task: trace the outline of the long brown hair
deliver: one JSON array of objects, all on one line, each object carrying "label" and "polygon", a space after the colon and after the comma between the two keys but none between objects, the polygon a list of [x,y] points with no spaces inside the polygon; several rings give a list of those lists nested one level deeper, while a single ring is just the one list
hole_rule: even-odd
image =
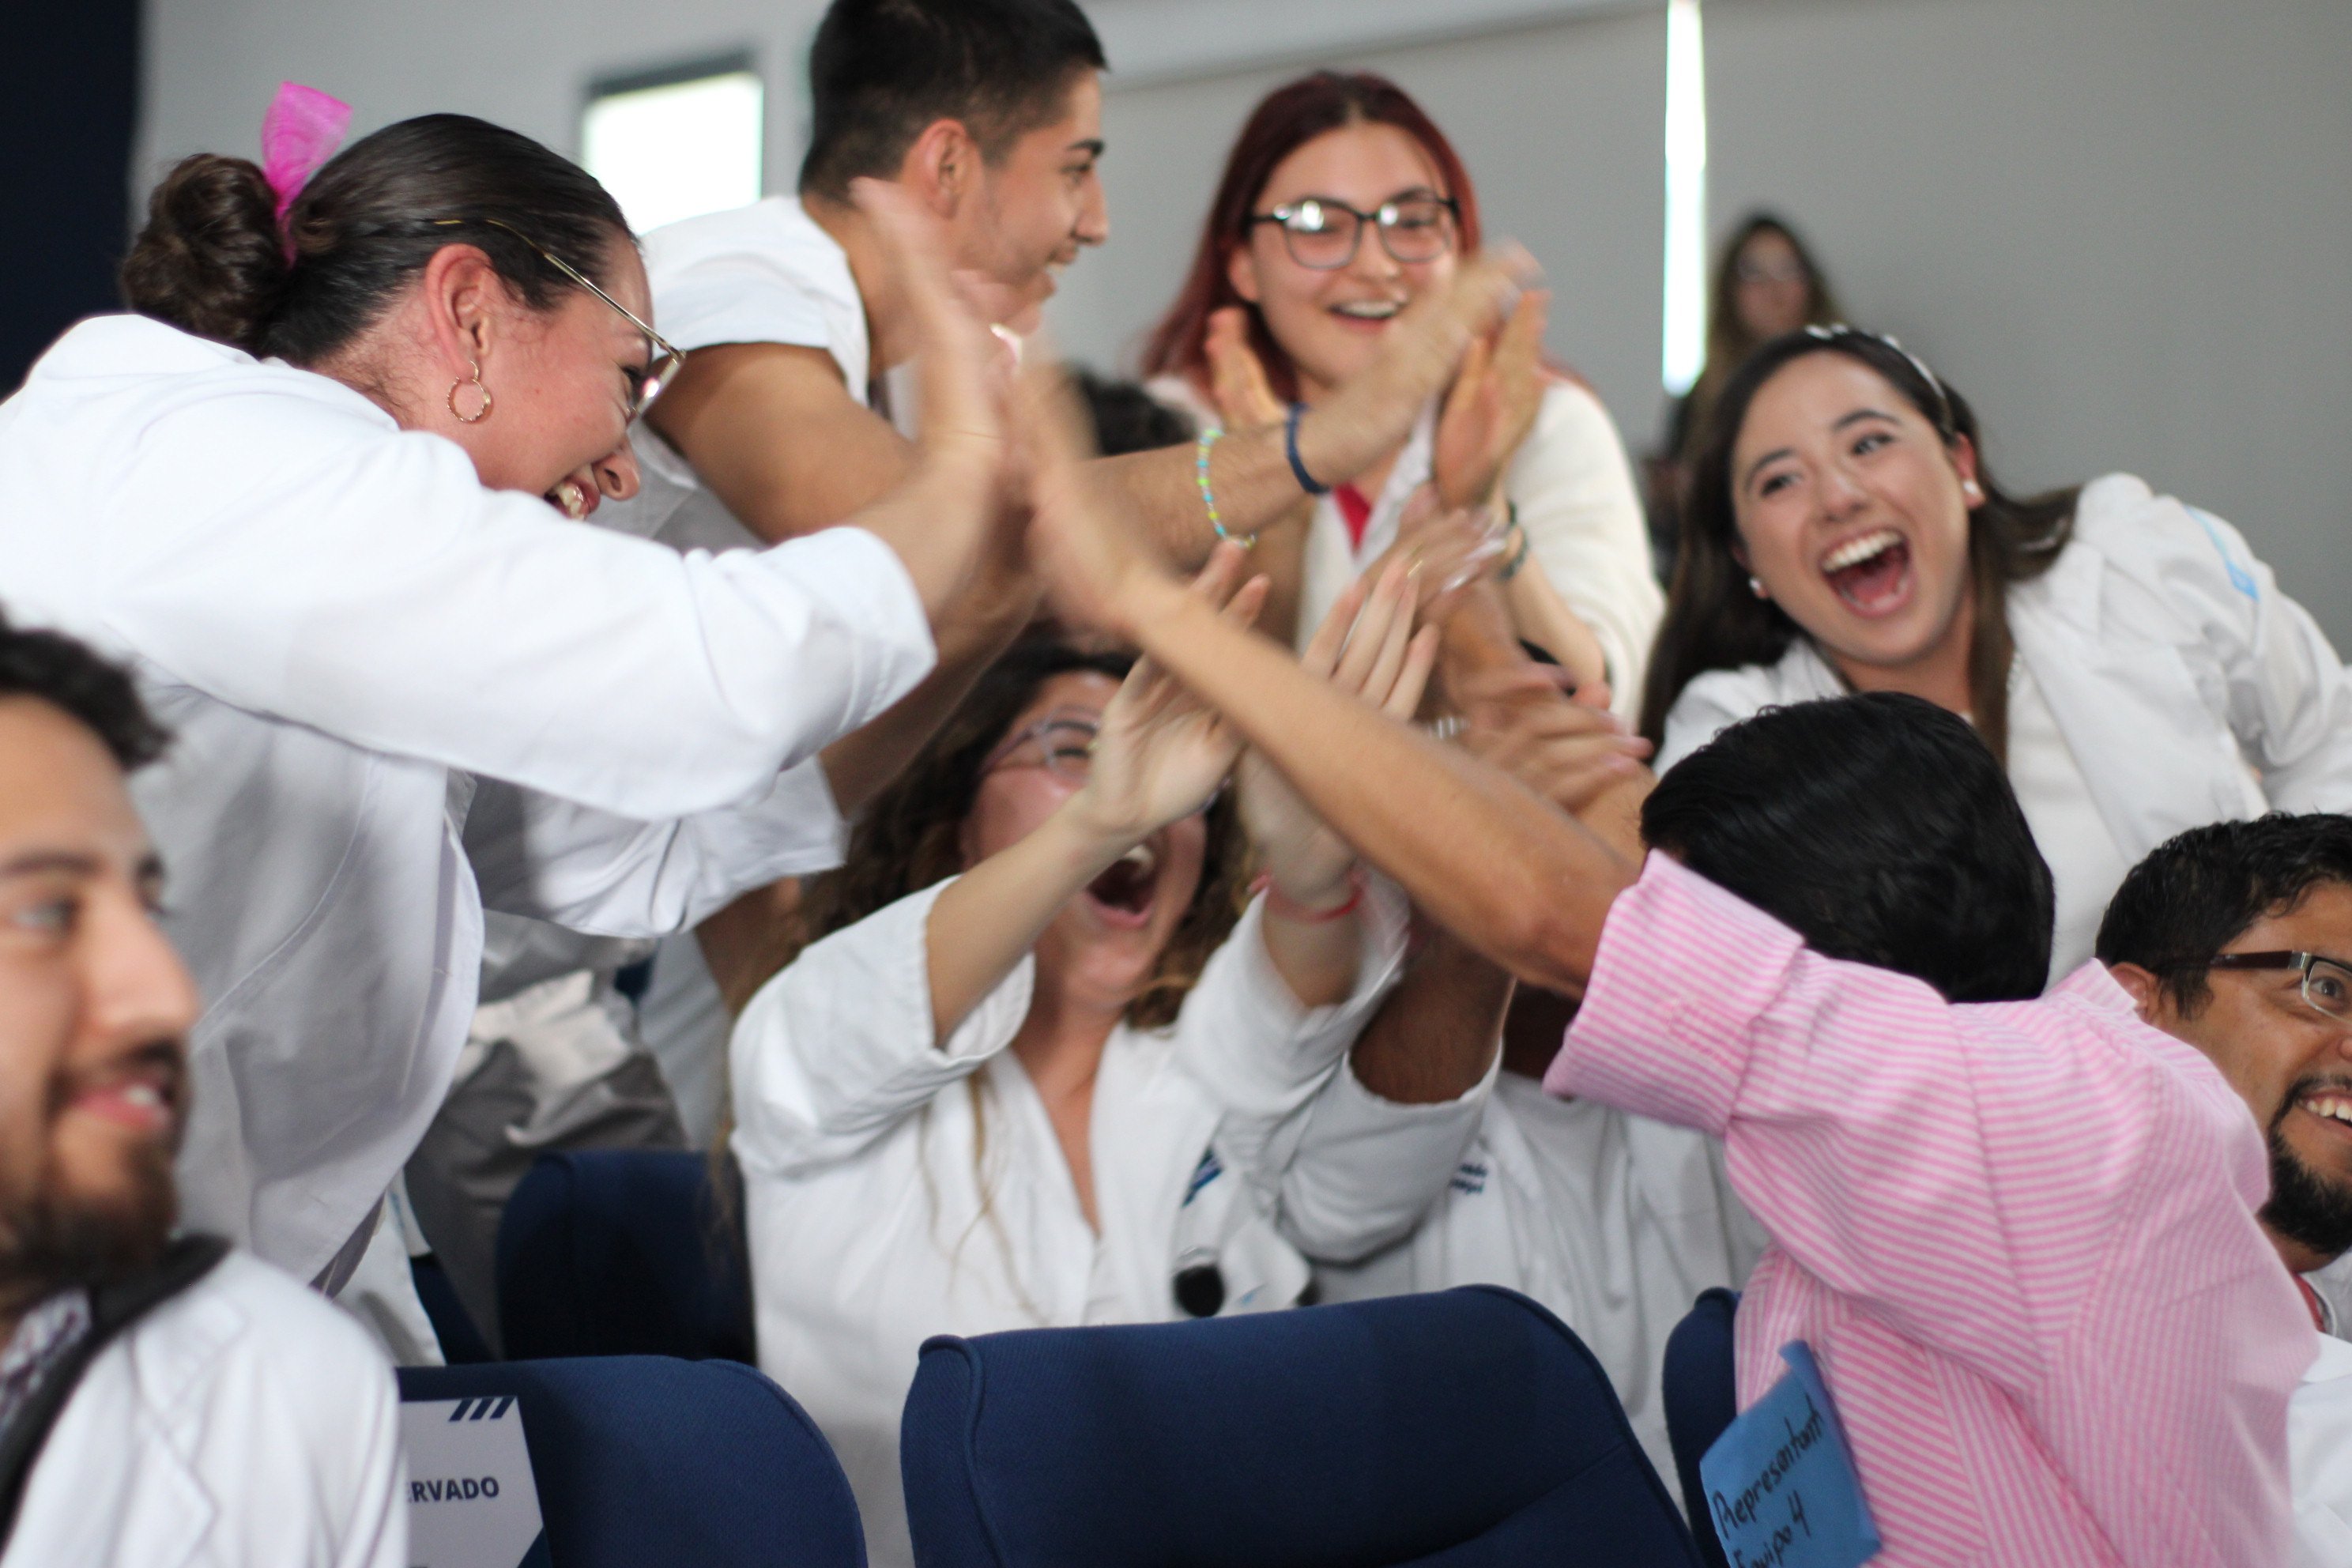
[{"label": "long brown hair", "polygon": [[1251,342],[1277,395],[1288,402],[1298,398],[1296,366],[1269,332],[1261,311],[1234,290],[1229,278],[1229,257],[1248,240],[1251,213],[1276,168],[1298,147],[1329,132],[1357,123],[1391,124],[1414,138],[1435,165],[1444,195],[1455,202],[1459,248],[1465,254],[1479,248],[1481,232],[1476,196],[1466,168],[1442,132],[1414,100],[1392,81],[1373,73],[1323,70],[1275,89],[1253,111],[1230,152],[1189,272],[1176,300],[1149,339],[1141,362],[1145,375],[1176,374],[1205,385],[1207,322],[1216,310],[1237,305],[1246,308]]},{"label": "long brown hair", "polygon": [[1691,392],[1688,409],[1679,424],[1685,445],[1701,438],[1706,416],[1729,377],[1760,344],[1741,318],[1738,306],[1738,267],[1742,251],[1760,234],[1776,234],[1791,247],[1805,273],[1807,284],[1805,324],[1830,324],[1843,318],[1824,272],[1795,229],[1775,213],[1759,210],[1746,216],[1719,251],[1710,285],[1706,360]]},{"label": "long brown hair", "polygon": [[1933,426],[1948,448],[1966,437],[1978,453],[1977,480],[1985,499],[1969,516],[1969,568],[1975,591],[1969,665],[1971,718],[1995,757],[2006,762],[2008,676],[2013,648],[2005,611],[2007,586],[2047,572],[2070,537],[2078,486],[2021,500],[2006,493],[1991,476],[1974,413],[1964,399],[1891,340],[1843,326],[1796,331],[1764,344],[1729,376],[1705,430],[1693,468],[1676,563],[1643,693],[1642,733],[1661,745],[1666,716],[1686,685],[1704,672],[1777,662],[1803,631],[1778,604],[1756,597],[1735,552],[1739,544],[1731,479],[1732,451],[1758,390],[1787,363],[1811,353],[1836,353],[1856,360],[1882,376]]},{"label": "long brown hair", "polygon": [[[1048,636],[1031,635],[1015,643],[976,683],[971,694],[898,780],[872,802],[851,836],[844,866],[810,883],[806,897],[808,940],[813,942],[963,870],[960,832],[976,800],[985,761],[1048,680],[1061,674],[1087,671],[1121,679],[1133,662],[1129,654],[1082,650]],[[1126,1022],[1141,1029],[1171,1025],[1210,957],[1232,931],[1242,908],[1249,859],[1230,791],[1207,813],[1207,841],[1200,886],[1143,990],[1128,1005]]]}]

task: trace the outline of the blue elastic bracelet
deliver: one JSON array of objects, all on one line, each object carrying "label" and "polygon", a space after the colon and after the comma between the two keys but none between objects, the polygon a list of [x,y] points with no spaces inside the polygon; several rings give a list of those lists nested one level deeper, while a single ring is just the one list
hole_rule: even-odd
[{"label": "blue elastic bracelet", "polygon": [[1299,426],[1305,411],[1303,405],[1294,404],[1288,413],[1286,427],[1286,452],[1291,470],[1302,489],[1310,496],[1320,497],[1329,494],[1331,487],[1317,482],[1303,464],[1298,449],[1297,439]]}]

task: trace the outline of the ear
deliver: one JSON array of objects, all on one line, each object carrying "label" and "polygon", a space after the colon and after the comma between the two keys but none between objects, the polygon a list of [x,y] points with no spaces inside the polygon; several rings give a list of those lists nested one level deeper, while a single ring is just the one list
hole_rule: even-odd
[{"label": "ear", "polygon": [[1229,283],[1241,299],[1254,305],[1261,303],[1262,292],[1252,245],[1245,240],[1234,246],[1227,253],[1226,272]]},{"label": "ear", "polygon": [[2137,964],[2127,962],[2108,965],[2108,973],[2133,997],[2137,1014],[2144,1022],[2158,1024],[2157,1013],[2162,1006],[2160,981],[2152,972]]},{"label": "ear", "polygon": [[513,303],[513,296],[483,251],[472,245],[445,245],[428,262],[420,279],[420,297],[428,322],[438,370],[454,378],[470,375],[471,366],[489,361],[503,319]]},{"label": "ear", "polygon": [[1968,500],[1968,509],[1971,510],[1983,504],[1983,496],[1980,490],[1974,489],[1979,484],[1978,456],[1971,439],[1964,434],[1955,436],[1947,447],[1955,470],[1965,489],[1974,492]]},{"label": "ear", "polygon": [[903,157],[898,182],[911,191],[940,218],[950,221],[977,187],[982,162],[979,146],[961,121],[945,117],[924,127]]}]

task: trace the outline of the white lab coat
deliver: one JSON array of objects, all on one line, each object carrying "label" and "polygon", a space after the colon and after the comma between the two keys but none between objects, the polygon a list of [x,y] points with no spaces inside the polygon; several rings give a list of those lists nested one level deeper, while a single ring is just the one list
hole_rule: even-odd
[{"label": "white lab coat", "polygon": [[[2170,497],[2158,497],[2136,477],[2115,473],[2084,487],[2070,542],[2047,574],[2010,587],[2006,607],[2018,654],[2041,690],[2126,868],[2185,829],[2265,811],[2352,810],[2352,681],[2325,636],[2227,522]],[[1688,684],[1669,712],[1657,766],[1661,773],[1728,725],[1767,707],[1843,695],[1845,687],[1808,639],[1800,638],[1776,664],[1708,672]]]},{"label": "white lab coat", "polygon": [[715,559],[566,522],[537,498],[487,490],[456,445],[410,432],[348,387],[138,317],[86,321],[62,338],[0,410],[0,602],[15,619],[68,631],[129,662],[177,742],[132,788],[173,886],[167,928],[209,1001],[191,1044],[194,1106],[179,1168],[184,1213],[307,1279],[350,1260],[349,1243],[413,1148],[445,1091],[474,1005],[483,900],[609,935],[655,934],[693,920],[734,889],[834,861],[842,834],[813,752],[884,710],[929,670],[933,651],[918,595],[888,548],[856,529]]},{"label": "white lab coat", "polygon": [[1592,1351],[1616,1390],[1636,1436],[1663,1477],[1675,1474],[1661,1396],[1662,1361],[1667,1337],[1703,1289],[1742,1287],[1768,1239],[1733,1192],[1717,1140],[1591,1101],[1552,1100],[1531,1079],[1505,1072],[1486,1104],[1476,1142],[1463,1158],[1438,1205],[1407,1239],[1354,1265],[1318,1264],[1323,1299],[1349,1300],[1491,1282],[1526,1293],[1561,1318]]},{"label": "white lab coat", "polygon": [[357,1324],[312,1292],[247,1255],[232,1252],[204,1278],[133,1324],[98,1353],[67,1404],[31,1472],[21,1511],[0,1568],[410,1568],[404,1475],[394,1379],[380,1351]]},{"label": "white lab coat", "polygon": [[2328,1334],[2315,1335],[2316,1358],[2289,1403],[2290,1470],[2298,1535],[2312,1563],[2336,1568],[2352,1562],[2352,1344]]},{"label": "white lab coat", "polygon": [[[1482,1092],[1442,1107],[1388,1107],[1334,1075],[1350,1043],[1395,979],[1403,950],[1403,901],[1385,889],[1372,900],[1357,987],[1339,1005],[1300,1008],[1265,956],[1257,904],[1213,957],[1170,1031],[1114,1030],[1093,1088],[1091,1144],[1099,1236],[1088,1226],[1044,1104],[1008,1047],[1030,1009],[1034,963],[1026,958],[944,1042],[934,1042],[926,966],[925,923],[943,882],[812,945],[749,1004],[731,1042],[737,1152],[745,1177],[761,1366],[806,1406],[833,1444],[856,1492],[877,1568],[910,1562],[898,1469],[898,1418],[922,1341],[932,1334],[1181,1319],[1173,1279],[1191,1265],[1213,1263],[1223,1279],[1223,1314],[1292,1306],[1310,1279],[1297,1243],[1352,1257],[1403,1234],[1435,1196],[1475,1126]],[[1382,1152],[1377,1163],[1353,1156],[1368,1142]]]}]

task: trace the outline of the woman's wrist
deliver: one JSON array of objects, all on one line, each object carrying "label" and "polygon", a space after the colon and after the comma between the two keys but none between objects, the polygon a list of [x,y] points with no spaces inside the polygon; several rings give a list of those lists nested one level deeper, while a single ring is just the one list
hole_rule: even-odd
[{"label": "woman's wrist", "polygon": [[1312,884],[1291,881],[1279,873],[1270,871],[1259,879],[1270,915],[1300,923],[1318,924],[1334,921],[1357,910],[1364,897],[1365,877],[1359,866],[1352,859],[1338,876],[1318,878]]}]

